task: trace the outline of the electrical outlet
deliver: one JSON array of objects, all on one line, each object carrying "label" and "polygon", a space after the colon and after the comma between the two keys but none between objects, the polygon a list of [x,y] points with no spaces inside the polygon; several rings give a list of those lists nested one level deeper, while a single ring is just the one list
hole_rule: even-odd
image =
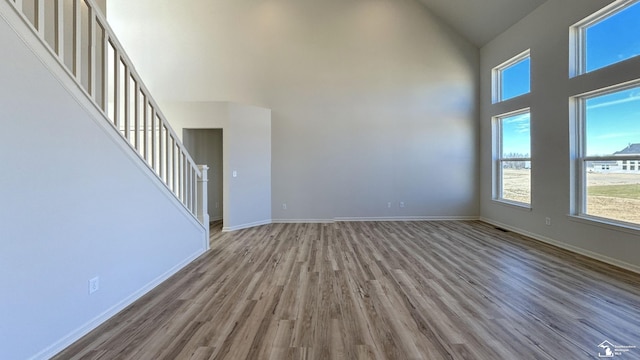
[{"label": "electrical outlet", "polygon": [[287,204],[285,203],[282,204],[282,209],[285,210],[287,210]]},{"label": "electrical outlet", "polygon": [[405,206],[405,202],[400,202],[399,205],[400,208],[404,208]]},{"label": "electrical outlet", "polygon": [[545,223],[547,226],[551,226],[551,219],[550,217],[546,217],[545,219]]},{"label": "electrical outlet", "polygon": [[89,280],[89,294],[92,294],[99,290],[99,277],[95,277]]},{"label": "electrical outlet", "polygon": [[219,202],[217,202],[216,201],[215,206],[216,209],[219,208]]},{"label": "electrical outlet", "polygon": [[390,202],[387,203],[387,208],[391,208],[392,207],[392,203]]}]

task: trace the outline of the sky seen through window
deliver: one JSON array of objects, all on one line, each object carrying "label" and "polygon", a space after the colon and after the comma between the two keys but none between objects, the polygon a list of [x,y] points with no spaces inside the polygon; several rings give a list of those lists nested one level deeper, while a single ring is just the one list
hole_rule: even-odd
[{"label": "sky seen through window", "polygon": [[[640,85],[632,88],[590,98],[585,101],[586,131],[586,156],[606,156],[622,150],[631,144],[640,143]],[[585,29],[585,60],[587,73],[640,55],[640,1],[592,25]],[[505,155],[509,153],[530,154],[530,118],[528,113],[509,117],[503,119],[503,151]],[[528,92],[530,83],[529,58],[505,70],[502,79],[502,87],[504,100]]]}]

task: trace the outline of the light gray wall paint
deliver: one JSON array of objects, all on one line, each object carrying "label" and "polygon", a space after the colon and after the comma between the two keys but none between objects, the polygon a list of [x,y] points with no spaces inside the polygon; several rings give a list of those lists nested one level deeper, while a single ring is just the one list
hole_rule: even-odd
[{"label": "light gray wall paint", "polygon": [[[233,230],[271,222],[271,111],[268,109],[225,102],[166,102],[161,105],[167,118],[172,120],[172,127],[181,135],[184,129],[222,129],[223,133],[223,230]],[[233,171],[237,171],[237,177],[233,177]]]},{"label": "light gray wall paint", "polygon": [[223,138],[222,129],[183,129],[183,143],[195,162],[201,165],[208,165],[208,212],[211,221],[223,219]]},{"label": "light gray wall paint", "polygon": [[[283,1],[193,1],[188,8],[178,2],[109,0],[108,10],[112,24],[153,94],[165,102],[228,100],[272,109],[272,211],[274,220],[331,220],[338,217],[388,218],[395,217],[464,217],[479,215],[478,162],[478,50],[443,23],[416,0],[380,1],[363,0]],[[398,207],[401,200],[407,204],[405,208]]]},{"label": "light gray wall paint", "polygon": [[[229,104],[228,137],[223,141],[228,142],[229,160],[225,165],[228,172],[232,174],[229,179],[227,204],[225,218],[229,217],[229,221],[224,224],[224,229],[230,230],[248,225],[269,223],[272,217],[271,202],[271,114],[270,110],[256,107]],[[235,171],[238,177],[232,176]]]},{"label": "light gray wall paint", "polygon": [[[617,65],[590,75],[569,79],[569,27],[611,2],[598,0],[549,0],[523,20],[481,49],[481,158],[481,215],[486,219],[504,224],[549,241],[556,241],[575,250],[587,253],[611,262],[623,262],[625,266],[640,270],[640,240],[637,235],[575,220],[569,217],[571,201],[571,160],[569,112],[569,97],[597,88],[599,83],[608,85],[640,78],[640,59]],[[532,167],[532,207],[531,211],[516,208],[493,201],[491,191],[492,148],[491,141],[491,116],[531,105]],[[491,69],[528,48],[531,48],[531,93],[498,105],[491,105]],[[551,217],[552,226],[545,226],[545,217]]]},{"label": "light gray wall paint", "polygon": [[[0,359],[26,359],[40,353],[39,358],[47,358],[148,290],[155,284],[204,251],[206,242],[206,230],[181,208],[160,182],[153,179],[150,171],[88,102],[80,102],[73,94],[80,94],[78,89],[66,91],[64,84],[72,83],[70,78],[55,78],[47,68],[56,69],[58,74],[65,74],[31,36],[27,46],[7,24],[4,17],[0,17],[0,112],[0,266]],[[96,276],[100,277],[100,290],[92,295],[88,295],[88,280]],[[26,29],[13,14],[13,25],[20,29]],[[0,15],[6,15],[8,3],[0,4]],[[40,61],[30,49],[44,56]]]}]

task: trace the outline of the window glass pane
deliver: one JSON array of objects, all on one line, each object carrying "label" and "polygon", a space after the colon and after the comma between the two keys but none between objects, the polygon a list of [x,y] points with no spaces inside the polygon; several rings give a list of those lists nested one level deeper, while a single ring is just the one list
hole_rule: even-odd
[{"label": "window glass pane", "polygon": [[590,26],[585,29],[586,61],[586,71],[588,72],[640,55],[640,1],[621,11],[598,22]]},{"label": "window glass pane", "polygon": [[586,156],[617,155],[630,155],[628,148],[635,144],[640,148],[640,86],[630,89],[590,98],[586,100],[585,115],[586,137]]},{"label": "window glass pane", "polygon": [[586,192],[586,213],[590,215],[622,221],[640,224],[640,170],[635,166],[630,166],[634,169],[624,169],[620,161],[611,160],[609,161],[590,161],[586,162],[586,183],[587,187]]},{"label": "window glass pane", "polygon": [[498,191],[497,196],[499,199],[526,204],[530,204],[531,200],[531,172],[530,149],[530,113],[527,111],[498,118],[496,124],[499,130],[496,148],[500,148],[500,153],[496,154],[498,158],[496,183],[494,185]]},{"label": "window glass pane", "polygon": [[529,204],[531,201],[531,163],[528,161],[504,161],[502,164],[502,199]]},{"label": "window glass pane", "polygon": [[520,114],[502,118],[501,122],[502,138],[502,158],[526,158],[530,157],[530,112]]},{"label": "window glass pane", "polygon": [[530,58],[528,57],[502,70],[501,75],[501,88],[502,92],[500,98],[501,100],[505,100],[519,96],[530,92]]}]

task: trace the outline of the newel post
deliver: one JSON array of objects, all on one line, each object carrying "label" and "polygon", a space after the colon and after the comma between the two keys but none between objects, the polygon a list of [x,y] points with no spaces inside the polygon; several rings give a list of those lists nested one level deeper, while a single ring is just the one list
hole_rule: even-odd
[{"label": "newel post", "polygon": [[199,169],[201,173],[201,177],[199,177],[197,185],[197,216],[198,220],[202,223],[206,230],[206,244],[207,250],[209,247],[209,225],[208,202],[208,194],[207,190],[208,178],[208,171],[209,167],[206,165],[198,165],[198,169]]}]

